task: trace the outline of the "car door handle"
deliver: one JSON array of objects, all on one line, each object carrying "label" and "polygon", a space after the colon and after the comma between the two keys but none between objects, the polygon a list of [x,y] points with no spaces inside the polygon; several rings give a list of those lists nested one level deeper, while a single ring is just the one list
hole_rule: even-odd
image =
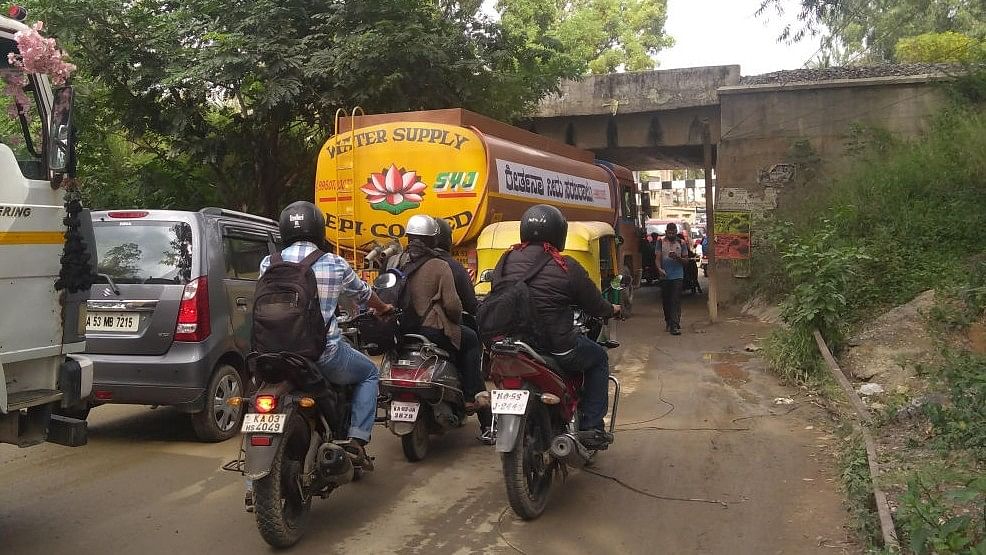
[{"label": "car door handle", "polygon": [[235,303],[237,307],[238,308],[246,310],[248,307],[248,299],[245,297],[238,297],[235,299]]}]

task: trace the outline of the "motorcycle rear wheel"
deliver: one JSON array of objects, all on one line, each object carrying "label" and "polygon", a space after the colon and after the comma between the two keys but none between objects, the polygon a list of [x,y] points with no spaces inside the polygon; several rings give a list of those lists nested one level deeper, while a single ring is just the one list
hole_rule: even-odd
[{"label": "motorcycle rear wheel", "polygon": [[544,439],[551,433],[547,416],[540,405],[535,405],[521,421],[517,444],[511,451],[502,454],[501,459],[508,500],[513,511],[523,520],[533,520],[540,516],[545,510],[553,480],[554,466],[553,462],[546,462],[549,446]]},{"label": "motorcycle rear wheel", "polygon": [[255,512],[259,531],[264,540],[272,546],[282,548],[292,546],[300,540],[304,533],[311,507],[311,495],[299,489],[309,438],[308,425],[300,415],[295,413],[289,420],[285,428],[284,436],[267,476],[254,482],[254,492]]},{"label": "motorcycle rear wheel", "polygon": [[429,435],[427,423],[427,416],[423,410],[417,419],[411,432],[401,436],[402,449],[406,459],[410,462],[418,462],[422,460],[426,457],[429,446]]}]

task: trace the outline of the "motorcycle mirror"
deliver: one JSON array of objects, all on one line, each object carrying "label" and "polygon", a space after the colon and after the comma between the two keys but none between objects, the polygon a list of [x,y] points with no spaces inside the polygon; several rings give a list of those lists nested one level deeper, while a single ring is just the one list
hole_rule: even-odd
[{"label": "motorcycle mirror", "polygon": [[393,287],[397,284],[398,276],[394,273],[389,271],[379,275],[375,280],[373,284],[374,289],[387,289]]},{"label": "motorcycle mirror", "polygon": [[483,271],[480,275],[479,283],[492,283],[493,269],[488,269]]}]

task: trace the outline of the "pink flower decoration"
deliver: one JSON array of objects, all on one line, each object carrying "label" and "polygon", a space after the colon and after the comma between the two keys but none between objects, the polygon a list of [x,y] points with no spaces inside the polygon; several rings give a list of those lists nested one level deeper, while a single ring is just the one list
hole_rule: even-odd
[{"label": "pink flower decoration", "polygon": [[375,204],[383,202],[395,206],[405,202],[421,203],[427,185],[419,181],[415,171],[405,171],[403,168],[399,169],[393,164],[388,168],[379,173],[372,173],[368,182],[360,190],[365,193],[370,204]]},{"label": "pink flower decoration", "polygon": [[39,73],[49,75],[53,84],[57,86],[65,83],[76,66],[64,60],[62,51],[58,47],[55,39],[42,36],[40,32],[43,28],[43,22],[39,21],[27,30],[17,32],[14,37],[18,47],[18,53],[8,53],[8,60],[10,64],[26,73]]}]

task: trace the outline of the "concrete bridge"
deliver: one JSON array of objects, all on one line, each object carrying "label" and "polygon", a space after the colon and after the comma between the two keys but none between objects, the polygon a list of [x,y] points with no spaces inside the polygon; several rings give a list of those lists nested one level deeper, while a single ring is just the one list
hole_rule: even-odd
[{"label": "concrete bridge", "polygon": [[[707,119],[711,127],[717,186],[716,209],[763,212],[796,204],[845,164],[852,149],[873,136],[867,129],[878,129],[899,137],[913,137],[926,130],[944,102],[945,92],[939,85],[955,68],[930,64],[901,65],[785,71],[743,78],[737,65],[589,76],[581,81],[564,83],[559,94],[545,98],[527,125],[530,130],[596,153],[598,157],[638,170],[702,167],[702,122]],[[719,275],[726,278],[748,272],[739,264],[725,264]],[[735,280],[720,280],[721,299],[729,300]]]}]

